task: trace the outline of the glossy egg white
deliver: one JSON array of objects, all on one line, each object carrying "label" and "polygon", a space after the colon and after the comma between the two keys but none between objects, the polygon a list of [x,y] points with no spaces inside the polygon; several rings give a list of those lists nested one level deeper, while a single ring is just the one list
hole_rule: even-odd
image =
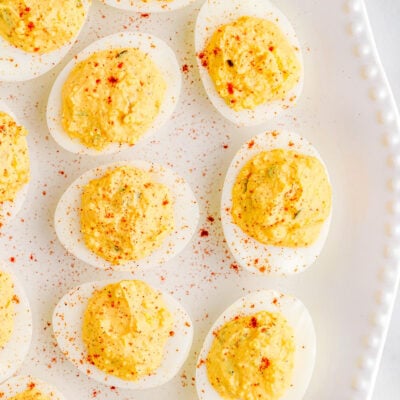
[{"label": "glossy egg white", "polygon": [[14,329],[10,339],[2,349],[0,346],[0,382],[4,381],[14,374],[23,362],[29,350],[32,336],[32,315],[28,299],[21,285],[13,272],[4,264],[0,262],[0,270],[10,275],[14,285],[14,291],[18,301],[14,302],[14,309],[15,313],[14,324]]},{"label": "glossy egg white", "polygon": [[5,399],[6,400],[19,394],[33,387],[34,386],[38,391],[51,400],[66,400],[65,398],[58,390],[48,383],[31,376],[17,376],[12,378],[0,386],[0,393],[4,393]]},{"label": "glossy egg white", "polygon": [[127,381],[105,373],[87,361],[87,353],[82,338],[82,329],[84,313],[86,309],[88,301],[95,291],[109,284],[120,281],[116,279],[87,283],[73,289],[60,300],[53,313],[53,328],[58,345],[63,353],[79,370],[93,379],[108,386],[113,386],[127,389],[138,390],[150,388],[162,385],[170,380],[176,375],[187,358],[190,350],[193,338],[193,324],[187,312],[181,304],[170,295],[162,292],[163,300],[174,317],[174,335],[169,338],[165,347],[163,361],[159,368],[151,375],[136,381]]},{"label": "glossy egg white", "polygon": [[224,183],[221,201],[221,215],[224,234],[228,245],[237,262],[244,268],[256,274],[287,275],[301,272],[314,263],[321,252],[327,238],[331,221],[332,211],[323,226],[316,242],[308,247],[293,248],[264,245],[246,234],[238,225],[234,224],[231,214],[232,202],[232,190],[238,174],[248,161],[261,152],[276,149],[292,150],[300,153],[318,158],[324,166],[329,180],[329,175],[325,164],[318,152],[307,140],[292,132],[284,131],[278,132],[274,131],[260,134],[252,138],[241,147],[230,164]]},{"label": "glossy egg white", "polygon": [[[11,221],[18,213],[21,209],[27,195],[29,187],[29,182],[23,186],[19,191],[16,196],[16,198],[12,201],[7,201],[0,205],[1,209],[0,215],[3,215],[4,223]],[[20,125],[11,109],[7,105],[7,104],[0,100],[0,111],[7,113],[10,116]]]},{"label": "glossy egg white", "polygon": [[[251,16],[273,21],[278,25],[289,41],[296,50],[296,54],[302,67],[304,64],[299,42],[295,32],[291,24],[285,15],[274,5],[268,0],[228,0],[207,0],[202,7],[196,21],[195,36],[195,51],[198,56],[205,49],[206,45],[213,34],[220,26],[230,23],[242,16]],[[286,99],[259,105],[253,110],[244,110],[236,111],[228,106],[218,93],[206,67],[202,66],[201,59],[197,57],[197,61],[201,78],[205,89],[210,100],[218,111],[226,118],[234,123],[238,126],[251,126],[258,125],[275,117],[284,110],[294,105],[295,101],[290,101],[290,98],[298,98],[302,91],[304,78],[303,67],[299,83],[292,90],[288,92]]]},{"label": "glossy egg white", "polygon": [[153,13],[166,12],[176,10],[184,7],[188,5],[195,0],[175,0],[169,1],[161,0],[150,0],[146,2],[142,0],[100,0],[104,3],[110,6],[128,11],[144,13]]},{"label": "glossy egg white", "polygon": [[282,313],[294,331],[295,343],[295,347],[294,366],[291,385],[280,400],[297,400],[302,399],[306,391],[313,373],[316,353],[316,337],[312,319],[307,309],[301,301],[294,297],[272,290],[262,290],[250,294],[238,300],[225,310],[213,325],[206,337],[198,359],[196,371],[196,385],[198,396],[200,400],[222,400],[222,398],[209,382],[205,360],[206,360],[212,344],[215,337],[213,333],[218,330],[225,324],[237,316],[242,316],[251,315],[260,311],[277,312]]},{"label": "glossy egg white", "polygon": [[[88,171],[72,183],[62,196],[56,208],[54,222],[57,235],[60,241],[67,250],[83,261],[97,268],[124,271],[133,271],[137,269],[145,269],[152,268],[162,265],[182,251],[191,239],[196,230],[199,219],[199,209],[197,201],[189,185],[185,180],[170,169],[156,164],[136,160],[103,165]],[[174,202],[174,208],[175,230],[165,238],[161,246],[147,257],[137,261],[131,261],[125,264],[115,266],[92,252],[86,247],[80,229],[80,212],[82,188],[92,180],[101,177],[109,170],[124,165],[134,166],[150,173],[152,180],[166,185],[169,189]]]},{"label": "glossy egg white", "polygon": [[162,40],[154,36],[148,34],[137,32],[120,32],[103,38],[91,44],[82,51],[68,63],[58,76],[54,83],[49,96],[47,108],[47,123],[50,133],[59,145],[70,152],[94,156],[99,155],[115,153],[122,149],[131,147],[130,145],[113,143],[101,151],[89,148],[82,144],[78,139],[69,137],[62,127],[62,88],[66,80],[75,66],[80,62],[97,52],[109,49],[129,47],[138,49],[149,56],[158,67],[164,78],[167,85],[164,102],[161,106],[158,116],[144,135],[147,136],[155,132],[163,126],[170,118],[178,102],[181,89],[181,75],[180,68],[173,50]]},{"label": "glossy egg white", "polygon": [[[51,52],[43,54],[39,54],[27,52],[13,46],[0,36],[0,81],[24,81],[39,77],[41,75],[47,72],[58,64],[63,59],[77,39],[84,24],[83,23],[81,28],[73,38],[65,45],[61,48]],[[91,0],[82,0],[86,10],[86,19],[89,12]]]}]

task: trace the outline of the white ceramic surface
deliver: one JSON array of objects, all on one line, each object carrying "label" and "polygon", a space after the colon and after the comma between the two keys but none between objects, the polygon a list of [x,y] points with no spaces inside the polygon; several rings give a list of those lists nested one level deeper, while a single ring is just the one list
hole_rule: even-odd
[{"label": "white ceramic surface", "polygon": [[[194,345],[187,361],[178,376],[165,386],[140,393],[110,389],[90,381],[73,368],[54,345],[49,324],[54,306],[62,293],[83,282],[108,278],[108,272],[97,272],[67,253],[56,239],[52,219],[56,203],[67,186],[84,171],[101,163],[118,161],[122,155],[105,156],[100,160],[71,154],[59,148],[47,133],[44,115],[47,97],[56,74],[68,60],[43,77],[24,83],[1,83],[1,96],[7,100],[21,122],[28,126],[32,161],[32,191],[16,221],[4,230],[0,239],[0,255],[9,262],[25,285],[34,312],[34,336],[30,353],[19,373],[32,373],[53,383],[71,398],[90,399],[94,392],[100,400],[161,398],[183,400],[195,398],[195,388],[192,381],[197,353],[208,330],[216,318],[229,304],[253,290],[271,288],[295,295],[307,306],[314,320],[318,345],[315,371],[305,398],[313,400],[370,399],[398,281],[397,237],[399,172],[399,124],[392,97],[371,44],[361,1],[280,0],[279,6],[292,22],[304,49],[305,79],[304,90],[296,108],[283,113],[278,119],[263,125],[262,129],[293,129],[313,143],[327,164],[334,189],[334,215],[327,243],[317,263],[303,274],[286,278],[255,277],[237,270],[224,240],[218,219],[220,194],[224,176],[230,161],[240,146],[261,129],[237,128],[217,113],[207,98],[198,74],[193,47],[194,18],[201,0],[179,11],[146,17],[136,14],[127,14],[99,3],[94,3],[80,41],[73,49],[74,54],[95,39],[124,29],[148,32],[163,38],[176,52],[183,71],[183,90],[179,105],[171,120],[156,134],[123,153],[124,158],[135,157],[168,165],[185,177],[193,188],[202,210],[201,225],[197,236],[181,255],[159,270],[134,274],[180,299],[190,313],[195,325]],[[118,273],[115,277],[131,277],[129,273]]]},{"label": "white ceramic surface", "polygon": [[[398,39],[400,36],[400,26],[397,21],[400,17],[400,2],[397,0],[365,0],[367,8],[379,53],[393,91],[398,106],[400,102],[400,76],[398,72],[400,69],[400,54],[392,49],[397,48]],[[373,400],[397,400],[400,392],[400,383],[398,370],[400,365],[400,343],[398,339],[400,336],[400,298],[397,294],[397,298],[380,367],[373,396]]]}]

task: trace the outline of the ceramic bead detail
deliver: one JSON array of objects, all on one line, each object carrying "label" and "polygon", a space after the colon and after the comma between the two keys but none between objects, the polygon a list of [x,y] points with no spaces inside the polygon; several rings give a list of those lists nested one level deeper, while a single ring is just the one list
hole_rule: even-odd
[{"label": "ceramic bead detail", "polygon": [[[351,32],[357,41],[356,52],[362,60],[369,60],[361,68],[363,78],[371,82],[370,99],[379,105],[381,110],[377,110],[378,121],[383,128],[382,137],[382,143],[393,150],[393,154],[389,160],[389,167],[397,170],[400,166],[400,158],[395,150],[400,141],[398,130],[393,130],[391,125],[399,123],[399,117],[395,105],[393,95],[388,88],[386,76],[378,66],[378,56],[375,48],[369,44],[372,35],[365,6],[361,1],[354,0],[347,3],[351,18],[358,22],[351,22]],[[355,398],[371,398],[374,384],[377,374],[379,362],[383,351],[382,343],[387,334],[387,327],[393,306],[393,296],[397,287],[396,282],[399,278],[399,272],[397,268],[393,269],[389,265],[382,269],[381,279],[377,281],[381,286],[377,288],[376,305],[371,320],[371,333],[366,342],[367,347],[376,350],[369,358],[361,357],[367,361],[359,365],[361,369],[354,379],[354,389],[363,394]],[[386,243],[383,252],[387,259],[397,259],[400,254],[395,243]],[[392,197],[392,199],[387,206],[389,212],[396,216],[400,214],[400,202]],[[400,190],[400,181],[396,177],[388,182],[388,186],[394,194]],[[389,237],[396,237],[400,232],[400,226],[392,223],[387,230]],[[364,24],[359,23],[360,13],[364,14]]]},{"label": "ceramic bead detail", "polygon": [[[31,165],[31,179],[26,199],[16,217],[0,227],[0,261],[13,272],[26,291],[32,310],[24,309],[28,321],[23,351],[28,351],[31,330],[32,340],[27,358],[7,365],[6,375],[2,375],[3,357],[0,349],[0,398],[4,377],[19,364],[18,375],[37,375],[71,399],[114,400],[184,400],[197,398],[196,371],[205,368],[201,353],[203,343],[214,336],[213,323],[229,305],[256,292],[273,291],[301,300],[315,325],[316,347],[305,345],[299,353],[315,355],[315,369],[300,368],[297,381],[290,381],[292,395],[283,400],[371,400],[400,276],[400,122],[391,90],[375,46],[363,0],[303,1],[281,0],[92,0],[84,27],[69,51],[45,62],[45,56],[32,57],[43,61],[24,72],[21,58],[4,59],[0,40],[0,101],[6,103],[26,129]],[[224,221],[233,215],[229,206],[220,206],[224,194],[228,198],[232,191],[224,189],[224,180],[239,149],[257,151],[256,135],[267,133],[277,139],[285,132],[298,133],[297,139],[287,138],[282,142],[289,153],[310,143],[317,151],[327,171],[332,192],[332,207],[314,255],[309,241],[302,241],[310,256],[284,270],[282,248],[273,245],[260,256],[258,243],[254,252],[245,254],[224,233]],[[93,375],[97,353],[82,351],[80,322],[69,324],[64,316],[75,318],[84,305],[82,296],[63,301],[61,297],[90,283],[131,279],[143,281],[176,300],[187,312],[184,349],[177,329],[162,330],[170,344],[167,351],[176,369],[162,363],[164,378],[155,383],[156,373],[137,385],[111,381],[107,375]],[[234,23],[239,8],[257,19],[271,1],[270,13],[290,22],[292,37],[289,47],[300,57],[305,88],[264,119],[253,118],[248,124],[220,113],[208,97],[201,77],[208,69],[201,50],[218,55],[219,46],[195,46],[196,32],[202,32],[207,40],[207,27]],[[161,73],[174,68],[164,81],[174,89],[173,104],[162,123],[136,140],[100,153],[53,141],[54,127],[60,127],[60,91],[51,89],[69,68],[112,35],[116,39],[112,73],[80,74],[80,85],[69,86],[88,94],[96,107],[88,109],[84,100],[73,110],[77,133],[85,123],[94,142],[98,140],[96,120],[118,125],[130,112],[135,101],[122,88],[132,78],[139,89],[146,85],[135,74],[125,81],[124,48],[144,46],[143,51],[157,51],[159,37],[169,50],[158,58],[157,67]],[[128,253],[110,237],[113,230],[132,226],[118,209],[145,202],[145,191],[129,189],[120,182],[111,186],[121,201],[111,206],[123,218],[119,219],[104,206],[97,221],[94,237],[100,232],[111,257],[111,264],[84,244],[79,224],[82,211],[89,217],[96,213],[90,193],[85,195],[87,210],[78,196],[57,206],[64,193],[82,194],[83,177],[102,178],[85,172],[100,172],[101,167],[139,161],[171,171],[169,183],[176,188],[185,182],[190,195],[176,211],[184,214],[160,248],[141,261],[124,264]],[[288,236],[284,222],[295,229],[306,220],[303,191],[284,181],[282,214],[270,223],[278,238]],[[264,197],[257,185],[259,175],[283,186],[275,168],[268,164],[256,178],[243,175],[240,187],[263,216]],[[210,25],[214,13],[198,20],[203,4],[219,9],[223,18]],[[279,46],[267,46],[260,61],[279,62]],[[236,80],[230,76],[221,86],[236,102]],[[241,63],[215,56],[225,72]],[[262,354],[252,365],[257,372],[270,367]],[[114,109],[114,88],[121,88],[121,101]],[[160,203],[157,196],[156,209],[172,204],[167,195]],[[239,243],[248,249],[255,243],[242,235]],[[274,263],[276,276],[268,276],[266,266]],[[269,302],[279,309],[282,298],[277,295]],[[145,40],[122,43],[122,38],[136,36]],[[117,112],[96,119],[104,108]],[[15,4],[14,0],[0,0],[0,22],[4,3]],[[287,68],[274,69],[284,81]],[[49,4],[58,0],[17,0]],[[248,203],[235,214],[240,220]],[[108,200],[101,204],[110,204],[107,191],[99,191]],[[199,396],[212,400],[200,387]],[[302,200],[294,211],[292,205],[302,196]],[[143,236],[144,230],[137,229],[135,237]],[[301,386],[304,396],[292,391]],[[249,332],[252,323],[241,322]],[[43,75],[39,65],[50,68]],[[292,206],[285,208],[287,194]],[[232,34],[232,42],[242,40]],[[47,105],[52,114],[46,118]],[[305,177],[315,184],[317,178]]]}]

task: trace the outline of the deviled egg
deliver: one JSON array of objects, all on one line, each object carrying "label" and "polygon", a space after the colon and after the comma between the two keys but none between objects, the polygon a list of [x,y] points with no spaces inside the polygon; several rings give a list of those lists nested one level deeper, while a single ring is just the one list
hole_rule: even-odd
[{"label": "deviled egg", "polygon": [[29,152],[26,138],[27,132],[25,128],[17,123],[14,115],[4,102],[0,102],[0,227],[6,222],[14,218],[21,208],[27,194],[30,177],[30,167]]},{"label": "deviled egg", "polygon": [[242,146],[231,163],[225,179],[221,202],[221,214],[223,229],[228,246],[239,264],[253,273],[286,275],[300,272],[311,265],[319,255],[325,243],[329,230],[332,212],[332,190],[327,169],[317,150],[303,138],[292,132],[278,132],[274,131],[257,135]]},{"label": "deviled egg", "polygon": [[61,1],[28,0],[4,0],[1,5],[0,14],[0,80],[7,81],[23,81],[38,77],[58,64],[71,48],[84,24],[89,11],[91,0],[67,0]]},{"label": "deviled egg", "polygon": [[117,281],[116,280],[86,283],[72,290],[61,299],[55,309],[53,316],[53,328],[60,349],[79,370],[95,380],[106,385],[130,389],[146,389],[164,384],[175,376],[188,356],[193,336],[193,329],[191,319],[181,304],[171,296],[153,288],[143,281],[133,280]]},{"label": "deviled egg", "polygon": [[185,181],[171,170],[162,166],[142,161],[130,161],[106,165],[92,169],[73,182],[60,199],[55,212],[55,228],[59,239],[66,249],[83,261],[97,268],[132,271],[138,268],[149,268],[159,266],[180,253],[190,240],[194,233],[199,219],[199,211],[197,202],[191,189]]},{"label": "deviled egg", "polygon": [[0,393],[2,393],[4,400],[24,400],[28,399],[35,400],[65,400],[65,397],[54,387],[46,382],[40,380],[31,376],[18,376],[13,378],[12,378],[0,386]]},{"label": "deviled egg", "polygon": [[271,290],[264,290],[252,293],[238,300],[224,311],[211,328],[205,340],[198,359],[196,374],[196,387],[200,400],[240,399],[247,400],[267,399],[296,400],[303,398],[313,372],[316,350],[316,339],[312,319],[306,307],[296,298]]},{"label": "deviled egg", "polygon": [[219,112],[238,126],[248,126],[260,124],[274,117],[283,110],[294,105],[301,92],[303,84],[303,63],[300,45],[293,28],[286,16],[268,0],[230,0],[207,0],[201,8],[196,24],[195,47],[200,75],[209,98]]},{"label": "deviled egg", "polygon": [[166,12],[176,10],[184,7],[188,5],[195,0],[100,0],[110,6],[128,11],[138,12],[145,13],[151,13]]},{"label": "deviled egg", "polygon": [[69,62],[59,75],[54,84],[49,97],[47,109],[47,123],[51,134],[58,144],[67,150],[76,153],[92,155],[98,155],[117,152],[122,147],[132,147],[142,136],[155,132],[169,120],[177,104],[181,87],[181,74],[174,52],[165,42],[153,36],[144,33],[122,32],[101,39],[93,43],[81,52]]},{"label": "deviled egg", "polygon": [[22,288],[14,274],[4,264],[0,263],[0,365],[0,382],[4,381],[14,374],[23,362],[29,350],[32,334],[32,316],[28,300]]}]

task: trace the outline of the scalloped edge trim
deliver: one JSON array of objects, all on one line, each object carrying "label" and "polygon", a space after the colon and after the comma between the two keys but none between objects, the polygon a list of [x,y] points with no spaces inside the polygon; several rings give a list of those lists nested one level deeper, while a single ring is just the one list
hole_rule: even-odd
[{"label": "scalloped edge trim", "polygon": [[[350,33],[356,41],[356,52],[362,64],[360,73],[364,79],[370,82],[370,99],[377,104],[377,118],[384,129],[383,144],[390,151],[388,167],[392,177],[387,184],[392,194],[388,213],[400,214],[400,177],[396,167],[400,167],[400,156],[396,156],[396,148],[400,143],[400,114],[388,79],[377,48],[366,5],[364,0],[347,0],[346,9],[350,19]],[[360,355],[356,373],[352,381],[352,391],[351,400],[368,400],[372,399],[386,340],[388,333],[400,282],[400,253],[396,248],[395,242],[400,236],[400,226],[386,222],[387,237],[383,251],[385,264],[380,270],[377,279],[378,286],[375,295],[375,306],[371,318],[369,335],[364,338],[364,352]]]}]

